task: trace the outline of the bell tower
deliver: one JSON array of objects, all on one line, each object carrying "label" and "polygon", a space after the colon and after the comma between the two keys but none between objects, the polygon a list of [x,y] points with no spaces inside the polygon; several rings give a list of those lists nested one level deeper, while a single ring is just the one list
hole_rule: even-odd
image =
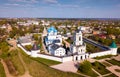
[{"label": "bell tower", "polygon": [[76,46],[83,45],[83,42],[82,33],[83,32],[79,31],[75,33],[74,38],[74,45]]}]

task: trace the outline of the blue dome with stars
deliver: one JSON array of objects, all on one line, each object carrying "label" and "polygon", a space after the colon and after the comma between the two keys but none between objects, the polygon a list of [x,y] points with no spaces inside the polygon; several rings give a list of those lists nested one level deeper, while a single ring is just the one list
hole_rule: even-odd
[{"label": "blue dome with stars", "polygon": [[52,25],[51,27],[47,29],[48,34],[49,33],[52,32],[56,33],[57,31]]}]

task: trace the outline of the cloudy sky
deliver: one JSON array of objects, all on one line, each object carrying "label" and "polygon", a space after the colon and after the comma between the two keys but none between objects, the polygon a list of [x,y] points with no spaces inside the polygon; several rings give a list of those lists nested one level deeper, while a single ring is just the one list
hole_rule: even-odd
[{"label": "cloudy sky", "polygon": [[120,0],[0,0],[0,17],[50,17],[67,18],[120,18]]}]

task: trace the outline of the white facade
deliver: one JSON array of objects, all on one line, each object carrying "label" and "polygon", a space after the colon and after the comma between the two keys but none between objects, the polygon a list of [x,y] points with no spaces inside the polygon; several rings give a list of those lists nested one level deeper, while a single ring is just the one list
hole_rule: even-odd
[{"label": "white facade", "polygon": [[56,44],[52,44],[48,46],[48,50],[51,55],[58,56],[65,56],[66,51],[65,50],[63,47]]},{"label": "white facade", "polygon": [[82,33],[81,30],[77,32],[76,32],[74,36],[74,43],[70,46],[70,50],[74,55],[73,54],[73,59],[74,61],[79,60],[83,60],[89,58],[89,54],[87,53],[86,52],[86,45],[87,44],[83,43]]},{"label": "white facade", "polygon": [[113,55],[117,55],[117,48],[111,48],[111,54]]},{"label": "white facade", "polygon": [[82,33],[81,31],[77,32],[76,32],[74,36],[74,43],[71,45],[70,50],[73,54],[75,53],[82,54],[86,52],[86,46],[83,42]]}]

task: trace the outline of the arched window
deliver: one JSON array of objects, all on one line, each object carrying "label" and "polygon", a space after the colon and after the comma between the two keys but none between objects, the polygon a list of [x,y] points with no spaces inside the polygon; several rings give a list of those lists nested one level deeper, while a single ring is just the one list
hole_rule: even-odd
[{"label": "arched window", "polygon": [[76,60],[77,62],[78,58],[76,55]]},{"label": "arched window", "polygon": [[81,59],[82,61],[82,57],[81,55]]},{"label": "arched window", "polygon": [[81,37],[79,37],[79,41],[81,41]]}]

